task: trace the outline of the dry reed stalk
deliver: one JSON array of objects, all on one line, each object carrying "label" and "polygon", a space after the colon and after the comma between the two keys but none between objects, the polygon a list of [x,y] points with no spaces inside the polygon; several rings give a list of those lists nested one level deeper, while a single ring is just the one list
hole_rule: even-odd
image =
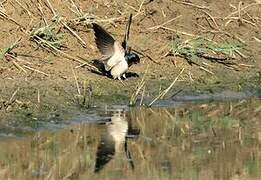
[{"label": "dry reed stalk", "polygon": [[37,93],[37,102],[39,105],[41,101],[40,96],[40,90],[38,88]]},{"label": "dry reed stalk", "polygon": [[23,31],[24,33],[26,28],[22,25],[12,18],[8,16],[8,15],[3,12],[0,11],[0,17],[2,17],[7,20],[11,22],[12,23],[13,23],[21,28],[22,32]]},{"label": "dry reed stalk", "polygon": [[79,83],[75,72],[73,68],[72,67],[72,71],[74,78],[75,82],[78,94],[79,95],[81,95],[81,92],[79,87]]},{"label": "dry reed stalk", "polygon": [[261,39],[257,38],[258,37],[253,37],[257,42],[261,43]]},{"label": "dry reed stalk", "polygon": [[141,97],[140,104],[138,105],[142,106],[143,104],[144,97],[146,89],[146,85],[145,87],[144,85]]},{"label": "dry reed stalk", "polygon": [[57,14],[54,9],[52,5],[49,0],[46,0],[47,3],[49,8],[50,8],[55,18],[57,15]]},{"label": "dry reed stalk", "polygon": [[167,24],[168,24],[177,19],[181,17],[183,15],[180,15],[167,21],[163,23],[162,24],[147,28],[147,30],[155,30],[160,28]]},{"label": "dry reed stalk", "polygon": [[84,15],[83,14],[81,10],[75,3],[73,0],[70,0],[70,1],[72,5],[72,7],[74,7],[75,8],[77,12],[76,12],[71,9],[71,11],[72,11],[80,17]]},{"label": "dry reed stalk", "polygon": [[205,68],[201,66],[199,67],[202,71],[203,70],[210,74],[214,75],[214,73],[206,68]]},{"label": "dry reed stalk", "polygon": [[244,7],[240,8],[240,9],[241,10],[237,9],[237,8],[234,8],[238,10],[235,11],[233,12],[224,18],[225,19],[226,19],[232,16],[232,15],[239,14],[239,11],[241,11],[245,10],[253,6],[256,6],[261,5],[261,3],[257,2],[259,3],[255,3],[249,4]]},{"label": "dry reed stalk", "polygon": [[135,49],[131,49],[132,51],[137,53],[145,57],[146,57],[151,61],[156,64],[160,65],[161,63],[155,60],[149,55],[146,53],[139,51]]},{"label": "dry reed stalk", "polygon": [[138,9],[136,14],[135,14],[133,18],[135,18],[143,12],[141,11],[144,3],[145,1],[146,0],[142,0],[141,5],[140,3],[139,9]]},{"label": "dry reed stalk", "polygon": [[32,12],[21,4],[21,2],[17,0],[15,0],[18,5],[24,10],[25,10],[30,17],[34,17]]},{"label": "dry reed stalk", "polygon": [[[19,70],[23,71],[24,73],[28,73],[27,72],[18,62],[14,61],[18,59],[16,57],[12,55],[7,53],[7,54],[4,55],[7,60],[12,62],[15,67]],[[10,59],[11,58],[13,59]]]},{"label": "dry reed stalk", "polygon": [[35,41],[39,44],[44,43],[50,48],[62,56],[70,60],[72,60],[85,65],[85,66],[89,66],[88,67],[96,70],[98,69],[94,66],[90,64],[89,63],[76,58],[77,57],[74,57],[58,49],[43,39],[37,36],[33,36],[39,40],[37,42],[37,40]]},{"label": "dry reed stalk", "polygon": [[148,72],[149,66],[149,64],[148,64],[144,75],[143,76],[141,80],[138,84],[136,88],[136,90],[132,95],[130,99],[129,105],[134,105],[136,103],[138,95],[139,95],[141,90],[143,89],[142,95],[142,99],[143,101],[143,97],[145,92],[145,78]]},{"label": "dry reed stalk", "polygon": [[36,7],[40,13],[41,18],[42,18],[46,26],[48,25],[47,21],[44,16],[43,9],[41,4],[39,0],[36,4]]},{"label": "dry reed stalk", "polygon": [[212,21],[214,23],[215,27],[214,29],[219,29],[219,27],[215,19],[211,14],[206,11],[202,10],[203,14],[204,12],[208,17],[209,15],[209,17]]},{"label": "dry reed stalk", "polygon": [[36,72],[40,74],[44,74],[43,75],[48,77],[49,75],[48,74],[41,71],[33,68],[26,65],[24,65],[22,66],[34,72]]},{"label": "dry reed stalk", "polygon": [[9,103],[10,103],[14,101],[14,98],[20,89],[19,86],[14,92],[11,97],[10,96]]},{"label": "dry reed stalk", "polygon": [[[244,11],[249,8],[249,7],[261,5],[261,3],[253,3],[248,5],[244,7],[242,7],[243,2],[241,1],[239,2],[237,7],[235,7],[233,8],[237,10],[233,12],[224,18],[225,20],[228,19],[228,20],[225,24],[225,26],[227,26],[232,22],[235,20],[239,22],[240,24],[245,23],[247,23],[253,26],[258,27],[256,24],[243,18],[242,15],[243,15],[242,12],[243,10],[245,15],[246,13],[248,17],[253,21],[254,21],[254,18],[250,16],[247,12]],[[234,15],[237,14],[237,16],[236,17],[232,16]]]},{"label": "dry reed stalk", "polygon": [[69,30],[70,33],[78,39],[78,40],[82,45],[82,46],[86,48],[87,46],[87,45],[83,39],[74,31],[64,22],[61,22],[65,28]]},{"label": "dry reed stalk", "polygon": [[153,104],[154,103],[159,99],[164,97],[170,90],[176,82],[185,69],[186,68],[183,68],[174,80],[167,89],[166,89],[159,94],[148,106],[151,107]]},{"label": "dry reed stalk", "polygon": [[180,1],[174,0],[174,2],[186,5],[190,6],[195,8],[202,9],[210,10],[210,8],[206,6],[202,6],[191,3],[192,2]]},{"label": "dry reed stalk", "polygon": [[12,55],[8,54],[7,57],[10,57],[14,59],[15,60],[11,60],[11,61],[18,69],[23,71],[23,72],[27,74],[27,72],[24,68],[28,69],[34,72],[36,72],[40,74],[42,74],[48,77],[49,76],[48,74],[41,71],[33,68],[29,66],[25,65],[22,65],[22,66],[18,64],[19,63],[15,61],[27,62],[25,63],[29,64],[33,64],[31,63],[30,63],[21,59],[18,58]]}]

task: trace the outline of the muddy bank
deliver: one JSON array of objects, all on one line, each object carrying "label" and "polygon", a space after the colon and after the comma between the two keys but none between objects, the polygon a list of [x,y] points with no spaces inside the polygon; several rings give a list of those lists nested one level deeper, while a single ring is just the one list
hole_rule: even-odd
[{"label": "muddy bank", "polygon": [[[96,77],[100,80],[87,81],[84,85],[83,82],[78,90],[75,81],[69,82],[63,79],[58,80],[36,81],[24,81],[8,80],[1,83],[5,86],[1,90],[0,109],[1,115],[1,121],[4,122],[23,124],[27,122],[32,123],[39,121],[58,121],[63,119],[78,111],[85,111],[91,108],[100,107],[106,105],[129,105],[132,95],[136,93],[137,81],[141,81],[141,78],[131,78],[124,82],[128,86],[123,86],[120,82],[103,77]],[[230,82],[216,82],[212,83],[200,82],[194,82],[192,83],[180,80],[175,85],[163,98],[156,101],[152,106],[174,106],[177,104],[189,103],[193,102],[233,100],[242,99],[247,99],[253,97],[260,98],[260,90],[259,77],[255,77],[253,81],[242,80]],[[157,97],[159,93],[168,88],[172,81],[166,80],[150,79],[146,81],[146,88],[143,95],[138,95],[135,105],[149,105],[153,99]],[[210,79],[206,78],[207,82]],[[78,91],[80,89],[80,95]]]}]

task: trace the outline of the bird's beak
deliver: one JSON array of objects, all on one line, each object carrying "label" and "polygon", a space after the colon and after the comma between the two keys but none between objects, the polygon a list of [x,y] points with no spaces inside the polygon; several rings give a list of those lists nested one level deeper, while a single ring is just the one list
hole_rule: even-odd
[{"label": "bird's beak", "polygon": [[138,58],[135,64],[141,63],[140,62],[140,58],[138,56]]}]

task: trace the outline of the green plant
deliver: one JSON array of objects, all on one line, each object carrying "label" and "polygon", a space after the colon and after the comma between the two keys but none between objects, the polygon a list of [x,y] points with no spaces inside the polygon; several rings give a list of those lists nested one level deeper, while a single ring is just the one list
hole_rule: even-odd
[{"label": "green plant", "polygon": [[200,61],[200,58],[204,58],[213,61],[222,63],[226,60],[231,58],[235,56],[235,52],[236,52],[242,49],[243,45],[238,43],[218,42],[213,41],[203,37],[197,37],[190,40],[182,41],[181,42],[180,38],[176,38],[172,43],[172,48],[171,46],[172,54],[175,56],[180,56],[186,59],[190,64],[194,64],[201,65],[202,61]]},{"label": "green plant", "polygon": [[63,44],[63,34],[59,33],[59,30],[57,30],[57,26],[54,24],[50,25],[49,25],[42,27],[41,27],[38,29],[37,29],[31,33],[31,38],[37,42],[37,43],[46,47],[50,48],[51,47],[49,46],[54,47],[58,49],[62,49],[61,48]]}]

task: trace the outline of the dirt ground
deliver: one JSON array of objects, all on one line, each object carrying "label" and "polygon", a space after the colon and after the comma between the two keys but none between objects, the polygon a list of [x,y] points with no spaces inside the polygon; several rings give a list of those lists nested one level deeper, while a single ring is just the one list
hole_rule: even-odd
[{"label": "dirt ground", "polygon": [[[248,0],[243,1],[233,0],[222,0],[218,1],[210,0],[173,1],[163,0],[133,0],[129,1],[115,0],[56,0],[10,0],[8,1],[0,1],[0,48],[2,56],[0,60],[0,111],[5,112],[12,111],[13,107],[23,108],[41,104],[54,104],[58,107],[61,102],[72,103],[78,95],[84,95],[83,88],[87,87],[99,102],[109,101],[126,102],[142,78],[146,73],[146,87],[145,94],[148,96],[156,94],[162,89],[166,88],[176,77],[184,67],[184,70],[173,89],[185,88],[185,92],[198,91],[202,89],[211,91],[224,88],[238,90],[246,88],[253,88],[260,89],[261,41],[261,6],[260,1]],[[132,77],[127,79],[124,86],[118,81],[91,72],[87,66],[83,66],[83,62],[89,62],[93,59],[101,57],[94,43],[94,35],[91,28],[91,23],[95,22],[103,26],[117,39],[123,39],[126,23],[130,13],[134,14],[130,35],[130,44],[132,48],[144,54],[141,58],[141,63],[130,68],[131,72],[137,73],[140,77]],[[190,65],[185,56],[173,56],[171,50],[173,43],[176,39],[187,42],[196,37],[204,37],[216,42],[239,43],[244,46],[229,58],[231,64],[217,63],[216,59],[202,58],[203,65]],[[32,34],[38,29],[48,25],[54,26],[54,32],[61,37],[62,41],[58,51],[44,47],[34,41]],[[10,48],[14,42],[18,42],[16,47],[6,53],[6,48]]]}]

